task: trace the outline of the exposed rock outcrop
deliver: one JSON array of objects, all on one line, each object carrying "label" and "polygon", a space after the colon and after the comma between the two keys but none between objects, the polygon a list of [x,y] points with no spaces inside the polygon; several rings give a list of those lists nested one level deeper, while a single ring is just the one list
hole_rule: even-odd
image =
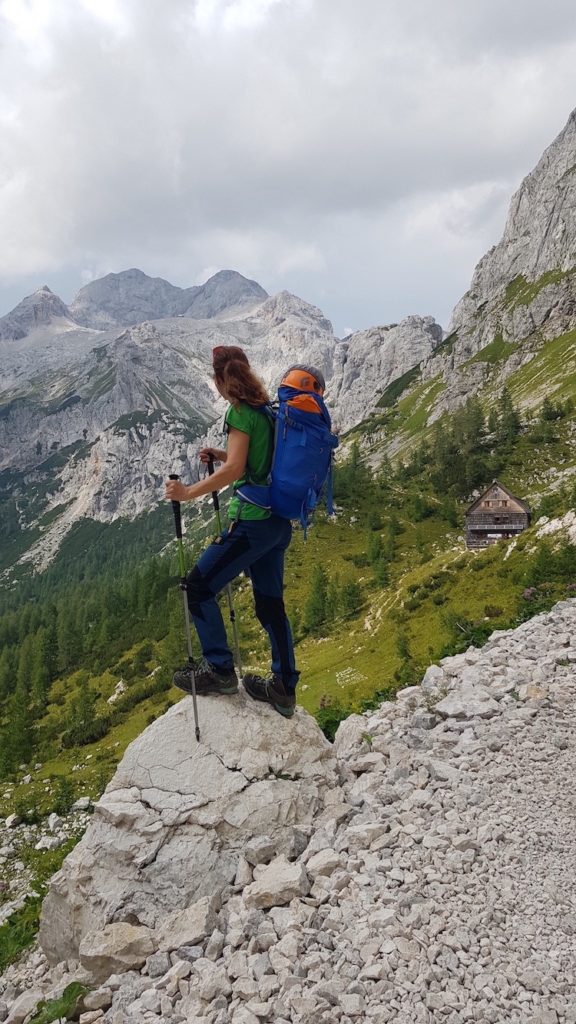
[{"label": "exposed rock outcrop", "polygon": [[512,199],[503,236],[500,242],[485,255],[476,267],[469,290],[454,310],[449,331],[477,336],[477,345],[491,341],[499,328],[508,337],[516,339],[525,337],[542,328],[547,337],[555,337],[573,322],[576,306],[576,113],[574,110],[563,130],[546,150],[535,168],[524,180]]},{"label": "exposed rock outcrop", "polygon": [[255,836],[266,835],[275,853],[293,851],[294,829],[309,825],[335,782],[332,749],[311,717],[300,710],[292,721],[286,723],[272,709],[259,707],[243,694],[233,698],[203,697],[200,703],[201,743],[195,741],[191,698],[181,702],[153,724],[129,747],[114,777],[97,806],[87,833],[52,881],[42,914],[41,944],[52,962],[77,956],[83,938],[114,922],[155,929],[167,917],[204,896],[212,896],[234,880],[246,844]]},{"label": "exposed rock outcrop", "polygon": [[442,327],[431,317],[410,316],[398,324],[356,332],[342,343],[336,353],[337,363],[330,389],[336,419],[340,428],[345,430],[366,418],[371,411],[376,408],[378,401],[389,384],[429,358],[443,337]]}]

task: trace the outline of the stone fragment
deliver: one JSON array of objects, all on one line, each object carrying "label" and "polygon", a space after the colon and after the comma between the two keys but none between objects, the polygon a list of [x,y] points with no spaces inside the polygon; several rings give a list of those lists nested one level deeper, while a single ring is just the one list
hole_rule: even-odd
[{"label": "stone fragment", "polygon": [[430,730],[434,728],[438,721],[438,716],[431,712],[422,710],[418,710],[412,715],[410,721],[411,726],[416,729]]},{"label": "stone fragment", "polygon": [[234,881],[234,885],[240,888],[243,888],[253,880],[253,876],[252,867],[244,857],[240,857],[238,863],[237,869]]},{"label": "stone fragment", "polygon": [[86,1011],[93,1011],[103,1009],[107,1009],[112,1003],[112,990],[108,987],[101,987],[86,994],[83,998],[82,1002]]},{"label": "stone fragment", "polygon": [[45,850],[54,850],[59,848],[63,842],[62,838],[55,836],[42,836],[40,840],[36,843],[34,848],[38,851]]},{"label": "stone fragment", "polygon": [[277,852],[274,842],[267,836],[253,838],[244,848],[244,856],[247,862],[253,866],[270,862]]},{"label": "stone fragment", "polygon": [[330,875],[334,870],[340,866],[340,856],[333,849],[324,849],[315,854],[307,861],[306,868],[309,875],[314,878],[320,875]]},{"label": "stone fragment", "polygon": [[244,899],[247,906],[254,907],[268,908],[288,903],[294,898],[307,895],[310,890],[310,881],[304,867],[301,863],[290,863],[285,856],[281,855],[271,862],[251,885],[244,890]]},{"label": "stone fragment", "polygon": [[485,687],[479,685],[475,686],[463,686],[451,692],[435,705],[436,712],[444,718],[453,718],[461,720],[470,719],[475,717],[486,718],[491,717],[499,712],[499,704]]},{"label": "stone fragment", "polygon": [[22,820],[17,814],[14,813],[9,815],[5,820],[5,824],[6,828],[11,829],[16,827],[21,824]]},{"label": "stone fragment", "polygon": [[519,699],[523,701],[534,700],[540,700],[545,699],[548,695],[548,688],[532,683],[527,683],[518,686],[517,691]]},{"label": "stone fragment", "polygon": [[149,977],[154,978],[160,977],[168,971],[171,965],[169,953],[165,951],[161,951],[153,954],[146,960],[146,969],[147,967]]},{"label": "stone fragment", "polygon": [[72,811],[89,811],[92,805],[92,801],[87,797],[81,797],[76,800],[72,806]]},{"label": "stone fragment", "polygon": [[100,983],[106,980],[111,974],[142,967],[147,959],[154,951],[153,933],[148,928],[124,923],[113,923],[98,932],[84,936],[80,948],[80,962],[93,980]]},{"label": "stone fragment", "polygon": [[210,935],[217,925],[216,904],[213,898],[204,897],[183,910],[166,918],[159,929],[158,938],[158,947],[160,951],[170,951],[182,946],[193,946],[200,943]]},{"label": "stone fragment", "polygon": [[25,991],[15,1000],[10,1009],[6,1024],[22,1024],[37,1006],[39,1002],[43,997],[42,991],[33,988]]}]

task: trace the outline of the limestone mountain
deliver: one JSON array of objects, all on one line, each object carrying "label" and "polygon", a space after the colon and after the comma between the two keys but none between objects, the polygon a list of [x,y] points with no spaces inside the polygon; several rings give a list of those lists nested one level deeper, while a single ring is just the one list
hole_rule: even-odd
[{"label": "limestone mountain", "polygon": [[118,273],[112,273],[90,283],[81,289],[71,304],[70,309],[75,320],[85,326],[98,329],[134,325],[146,320],[154,320],[166,317],[183,316],[203,319],[236,312],[262,302],[268,295],[261,286],[234,271],[224,270],[212,276],[204,285],[187,288],[179,288],[160,278],[152,278],[136,268]]},{"label": "limestone mountain", "polygon": [[576,109],[560,134],[546,150],[535,168],[524,180],[512,199],[502,240],[481,259],[474,272],[470,288],[454,310],[449,331],[457,332],[460,341],[467,335],[471,351],[491,340],[499,332],[508,340],[518,341],[541,330],[545,338],[553,338],[572,327],[576,308],[575,289],[576,259]]},{"label": "limestone mountain", "polygon": [[[272,394],[284,369],[301,360],[322,366],[329,384],[332,408],[341,429],[360,421],[375,405],[390,380],[427,356],[442,338],[442,330],[432,319],[410,318],[401,325],[359,333],[341,342],[334,336],[332,325],[318,308],[285,291],[269,298],[261,287],[230,271],[213,276],[202,288],[182,290],[133,270],[98,281],[82,290],[83,302],[71,304],[77,322],[65,317],[16,341],[0,342],[4,384],[0,396],[0,465],[4,518],[19,535],[18,551],[40,568],[52,557],[65,533],[83,516],[109,522],[121,516],[133,517],[154,507],[161,497],[163,479],[171,470],[193,480],[197,473],[197,451],[210,429],[218,432],[224,405],[211,384],[211,348],[218,343],[244,346]],[[109,322],[141,316],[145,308],[157,317],[122,329]],[[168,316],[168,308],[182,309],[186,312]]]},{"label": "limestone mountain", "polygon": [[38,328],[56,327],[61,331],[75,327],[70,311],[63,301],[45,284],[31,295],[25,298],[9,313],[0,319],[0,340],[11,340],[15,341],[25,337]]},{"label": "limestone mountain", "polygon": [[576,111],[513,197],[502,239],[478,262],[470,287],[453,312],[447,336],[405,377],[398,376],[379,404],[387,410],[371,419],[365,429],[373,452],[408,452],[416,440],[446,413],[452,412],[473,395],[481,398],[487,409],[506,384],[520,409],[534,409],[547,397],[560,400],[575,397],[576,383]]}]

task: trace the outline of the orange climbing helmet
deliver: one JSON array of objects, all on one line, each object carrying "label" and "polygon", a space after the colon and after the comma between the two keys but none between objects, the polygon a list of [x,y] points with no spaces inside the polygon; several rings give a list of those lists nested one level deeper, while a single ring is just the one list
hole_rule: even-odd
[{"label": "orange climbing helmet", "polygon": [[312,366],[304,364],[298,364],[290,367],[286,372],[281,381],[281,386],[285,386],[292,387],[301,391],[308,391],[323,396],[325,389],[325,379],[321,371]]}]

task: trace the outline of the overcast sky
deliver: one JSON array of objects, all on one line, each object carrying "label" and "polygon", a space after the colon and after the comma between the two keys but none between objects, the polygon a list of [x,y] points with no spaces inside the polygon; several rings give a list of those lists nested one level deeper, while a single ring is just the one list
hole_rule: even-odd
[{"label": "overcast sky", "polygon": [[476,260],[501,236],[510,196],[563,126],[576,102],[576,20],[571,0],[261,0],[0,0],[0,315],[44,282],[67,301],[90,279],[134,266],[182,286],[198,283],[227,266],[259,281],[270,293],[286,288],[322,308],[339,332],[397,320],[411,313],[432,314],[446,327],[451,309],[468,286]]}]

